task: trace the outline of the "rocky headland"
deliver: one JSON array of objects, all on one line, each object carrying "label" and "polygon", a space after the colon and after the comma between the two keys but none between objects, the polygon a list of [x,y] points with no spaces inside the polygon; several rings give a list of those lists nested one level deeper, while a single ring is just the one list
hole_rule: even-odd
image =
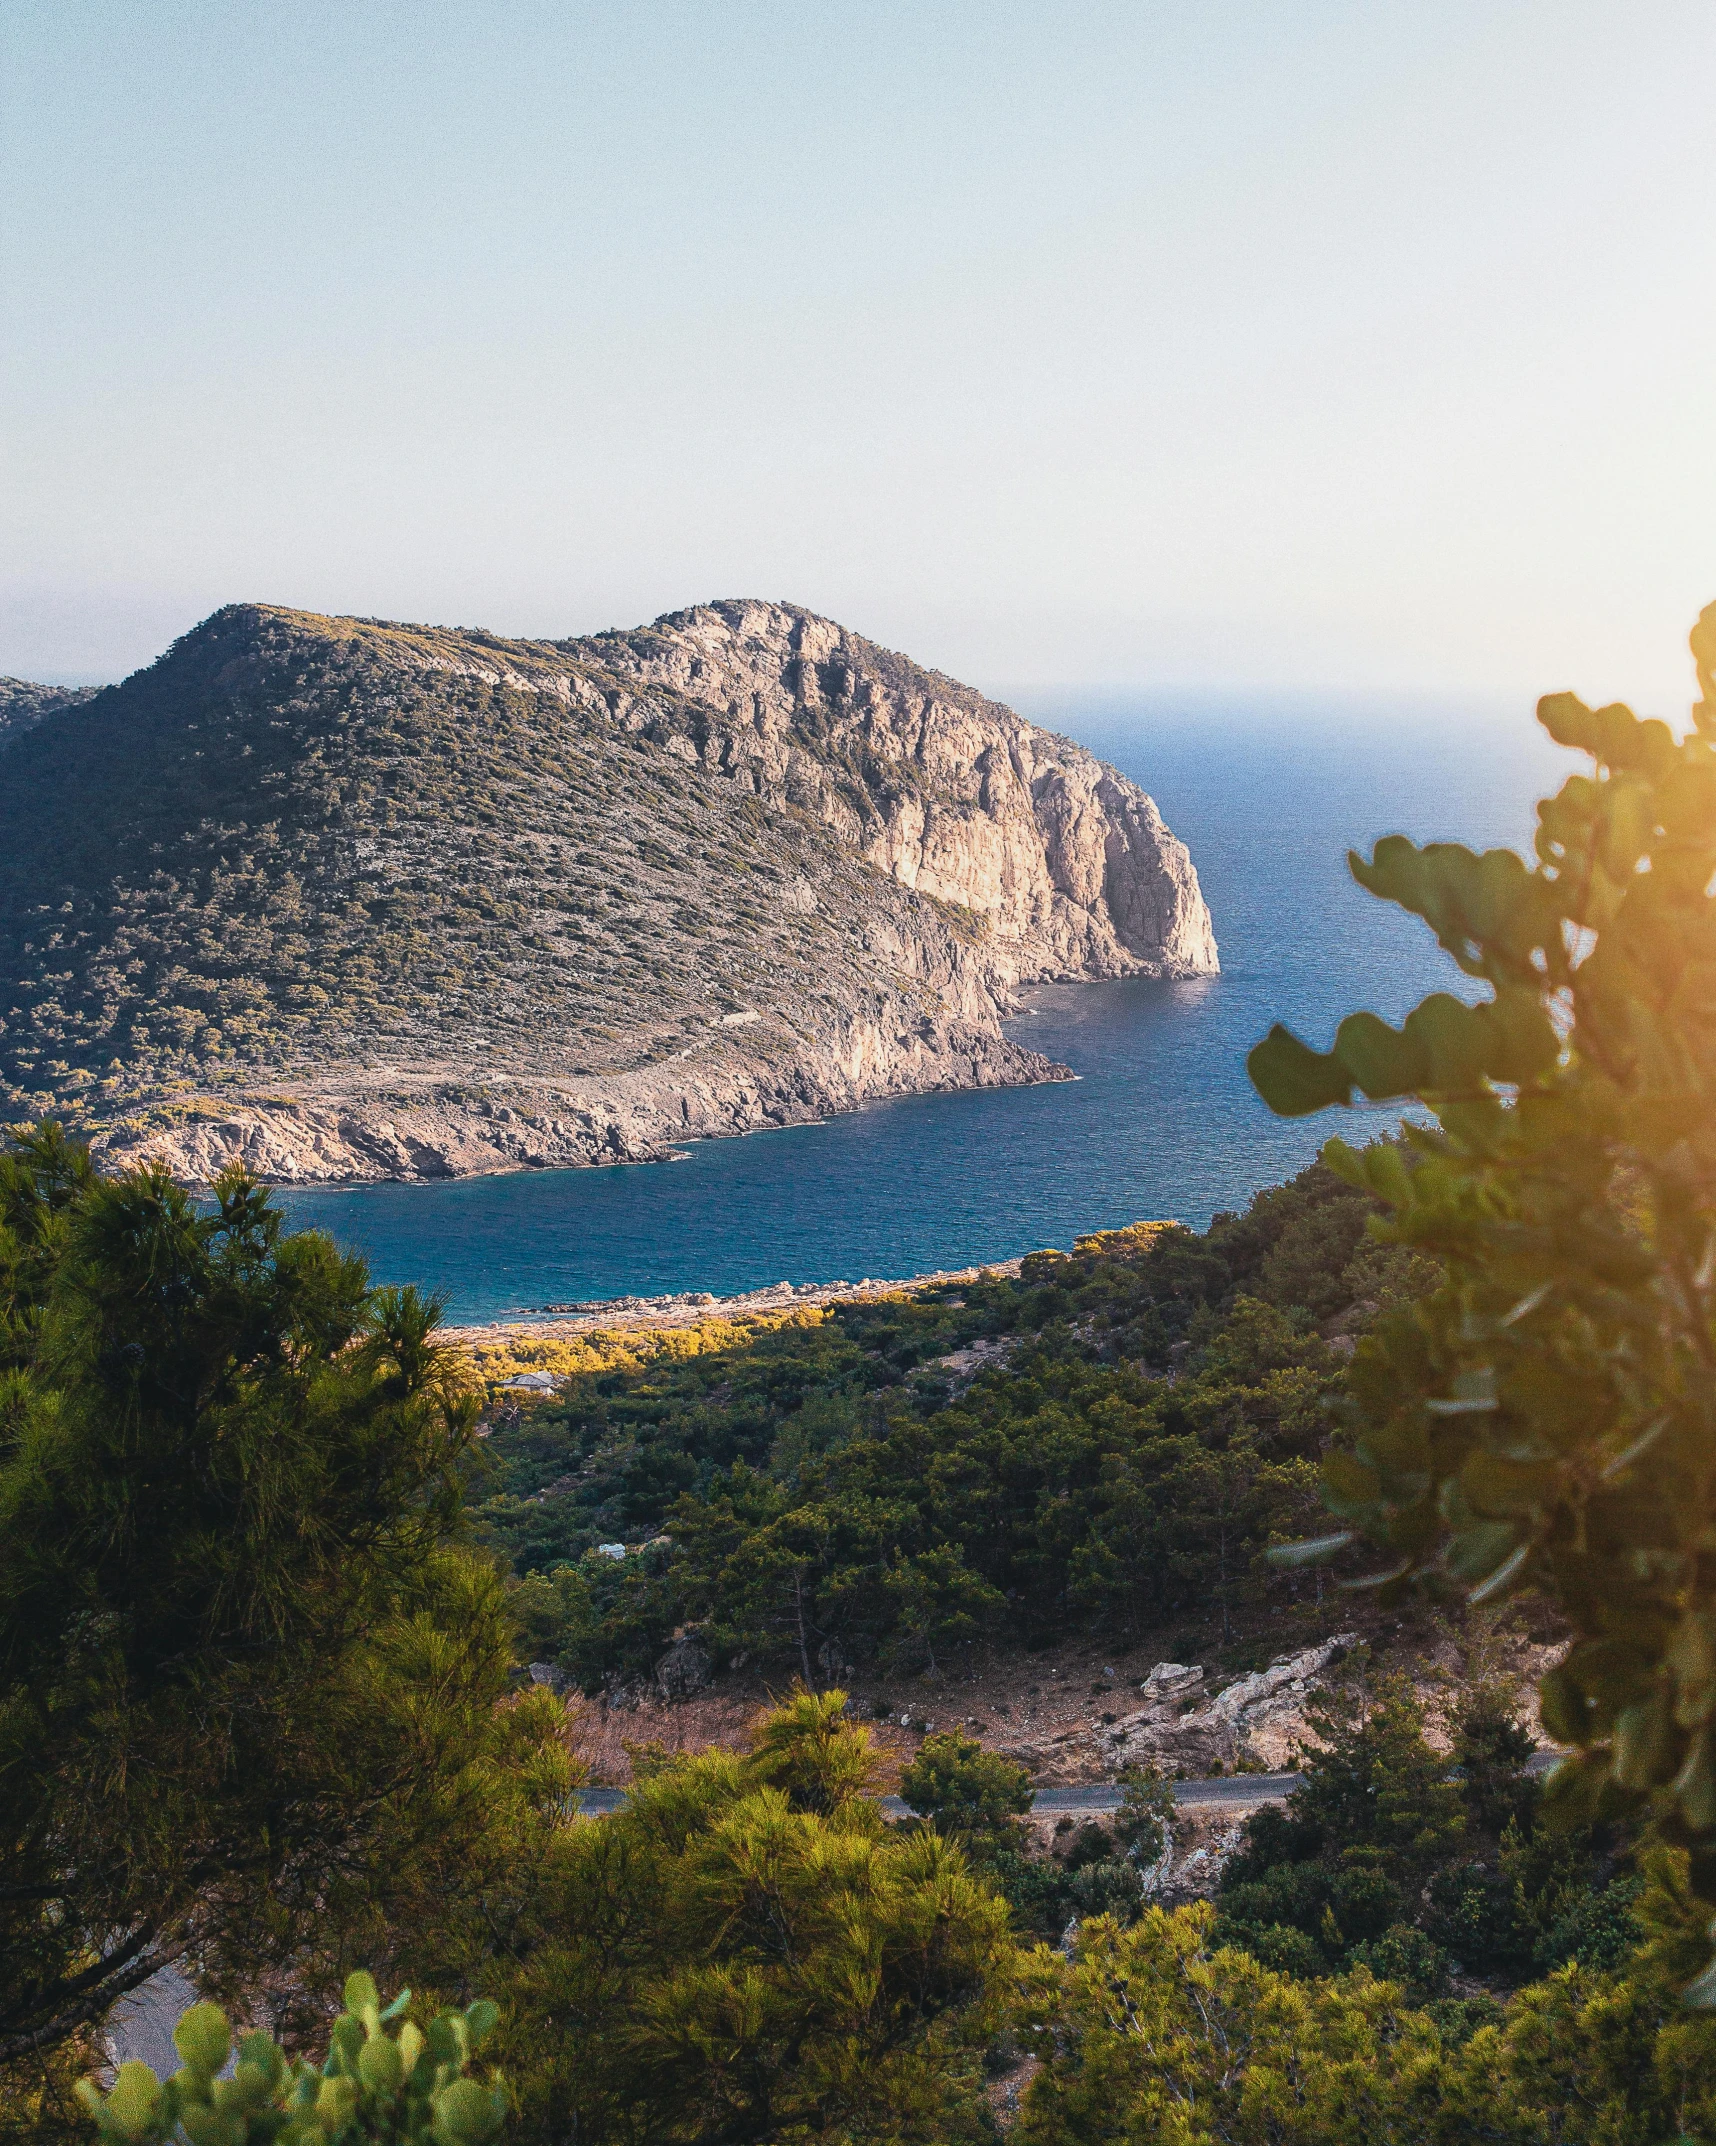
[{"label": "rocky headland", "polygon": [[554,643],[239,605],[215,614],[147,670],[95,696],[13,692],[19,719],[0,732],[0,1072],[6,1116],[66,1115],[113,1165],[153,1155],[198,1181],[235,1159],[271,1180],[433,1179],[511,1168],[657,1159],[676,1141],[813,1120],[886,1095],[1066,1078],[1002,1031],[1021,987],[1039,981],[1212,974],[1217,946],[1192,861],[1144,792],[1086,751],[977,693],[793,605],[738,600],[696,607],[637,630]]}]

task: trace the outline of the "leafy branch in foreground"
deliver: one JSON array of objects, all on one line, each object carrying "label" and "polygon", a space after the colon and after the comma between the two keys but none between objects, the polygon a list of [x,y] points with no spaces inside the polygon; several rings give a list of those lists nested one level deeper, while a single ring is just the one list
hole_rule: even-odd
[{"label": "leafy branch in foreground", "polygon": [[183,2137],[196,2146],[395,2146],[426,2139],[438,2146],[477,2146],[499,2134],[507,2114],[507,2092],[498,2076],[486,2085],[463,2075],[471,2052],[499,2017],[490,2002],[440,2014],[425,2030],[405,2016],[409,1991],[382,2009],[373,1979],[360,1971],[346,1980],[345,2011],[332,2026],[328,2060],[320,2070],[303,2060],[293,2061],[263,2032],[244,2036],[230,2079],[222,2076],[233,2051],[227,2017],[215,2003],[196,2004],[183,2015],[173,2036],[183,2067],[164,2083],[141,2061],[122,2064],[111,2093],[84,2081],[77,2090],[104,2140],[127,2146],[164,2146]]},{"label": "leafy branch in foreground", "polygon": [[[1424,919],[1465,974],[1491,990],[1483,1004],[1432,995],[1396,1031],[1368,1012],[1342,1021],[1332,1051],[1318,1054],[1279,1026],[1250,1055],[1252,1079],[1276,1111],[1294,1116],[1363,1097],[1424,1103],[1437,1123],[1404,1128],[1404,1147],[1326,1146],[1325,1161],[1384,1204],[1379,1234],[1441,1261],[1443,1284],[1361,1341],[1352,1369],[1349,1434],[1324,1464],[1328,1504],[1390,1553],[1387,1587],[1436,1576],[1482,1599],[1536,1586],[1574,1625],[1574,1647],[1540,1691],[1546,1730],[1577,1750],[1550,1790],[1568,1818],[1641,1815],[1688,1851],[1695,1892],[1716,1903],[1716,821],[1716,605],[1691,636],[1703,697],[1686,738],[1617,704],[1593,710],[1565,692],[1541,701],[1538,718],[1557,742],[1587,752],[1593,765],[1540,805],[1534,859],[1389,837],[1351,867],[1362,885]],[[1716,2002],[1716,1970],[1694,1992]]]}]

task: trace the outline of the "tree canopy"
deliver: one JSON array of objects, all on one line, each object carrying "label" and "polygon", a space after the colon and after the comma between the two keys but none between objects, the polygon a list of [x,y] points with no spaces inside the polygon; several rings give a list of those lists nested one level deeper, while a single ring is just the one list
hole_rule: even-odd
[{"label": "tree canopy", "polygon": [[[1026,1259],[1019,1272],[733,1333],[716,1347],[574,1370],[556,1399],[494,1429],[499,1481],[478,1509],[481,1529],[523,1580],[515,1601],[537,1659],[556,1661],[588,1692],[650,1671],[676,1627],[696,1621],[712,1653],[815,1682],[944,1673],[979,1634],[1029,1646],[1096,1631],[1122,1645],[1177,1618],[1191,1633],[1212,1622],[1218,1646],[1316,1584],[1260,1567],[1261,1552],[1316,1522],[1316,1466],[1357,1326],[1434,1277],[1428,1263],[1365,1238],[1371,1198],[1318,1165],[1199,1232],[1164,1222],[1097,1234]],[[630,1553],[619,1560],[595,1548],[618,1540]]]},{"label": "tree canopy", "polygon": [[519,2087],[526,2136],[610,2146],[761,2146],[772,2140],[936,2138],[961,2133],[979,2056],[1003,2018],[1015,1957],[1005,1905],[968,1866],[960,1848],[930,1830],[889,1826],[879,1807],[869,1734],[846,1719],[844,1692],[796,1695],[757,1721],[748,1753],[710,1752],[647,1765],[620,1812],[560,1829],[473,1931],[461,1971],[501,2005],[497,2055]]},{"label": "tree canopy", "polygon": [[97,1181],[84,1154],[50,1127],[20,1137],[0,1159],[0,1951],[0,2062],[48,2050],[92,2023],[165,1960],[189,1955],[205,1983],[291,1955],[349,1913],[409,1914],[480,1827],[501,1742],[534,1746],[522,1772],[541,1794],[563,1793],[569,1777],[546,1716],[530,1730],[496,1712],[511,1673],[511,1631],[498,1575],[464,1545],[473,1412],[434,1337],[438,1310],[411,1291],[372,1290],[363,1266],[317,1233],[288,1234],[271,1198],[241,1174],[223,1178],[202,1207],[160,1170]]}]

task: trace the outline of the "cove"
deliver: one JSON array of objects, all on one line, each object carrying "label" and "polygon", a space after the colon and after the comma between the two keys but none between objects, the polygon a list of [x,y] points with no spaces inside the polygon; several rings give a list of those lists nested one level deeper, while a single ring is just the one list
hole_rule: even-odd
[{"label": "cove", "polygon": [[1345,852],[1388,832],[1520,847],[1529,840],[1532,801],[1575,767],[1520,712],[1378,701],[1314,708],[1262,700],[1188,703],[1119,696],[1037,704],[1016,695],[1027,714],[1077,737],[1144,785],[1191,848],[1215,920],[1224,973],[1195,983],[1124,982],[1035,988],[1010,1032],[1076,1071],[1076,1083],[903,1098],[808,1127],[688,1145],[672,1163],[519,1174],[429,1185],[322,1188],[281,1194],[291,1217],[367,1254],[376,1278],[441,1292],[455,1321],[499,1319],[560,1301],[705,1289],[724,1295],[769,1284],[906,1275],[1014,1255],[1145,1217],[1177,1217],[1197,1227],[1310,1161],[1328,1133],[1386,1129],[1390,1114],[1275,1120],[1248,1086],[1243,1056],[1276,1018],[1325,1045],[1338,1018],[1361,1004],[1396,1020],[1429,989],[1471,989],[1422,927],[1361,892],[1346,871]]}]

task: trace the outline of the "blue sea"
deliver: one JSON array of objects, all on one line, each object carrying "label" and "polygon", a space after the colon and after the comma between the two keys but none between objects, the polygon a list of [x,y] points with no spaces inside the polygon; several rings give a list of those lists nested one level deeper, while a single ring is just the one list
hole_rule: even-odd
[{"label": "blue sea", "polygon": [[1078,1082],[891,1101],[813,1126],[693,1144],[664,1164],[507,1175],[439,1185],[325,1189],[288,1195],[290,1212],[367,1254],[378,1281],[412,1281],[443,1293],[455,1321],[494,1320],[560,1301],[705,1289],[724,1295],[774,1283],[904,1276],[1014,1255],[1145,1217],[1175,1217],[1199,1227],[1310,1161],[1329,1131],[1356,1129],[1342,1112],[1309,1121],[1275,1120],[1248,1086],[1244,1054],[1277,1018],[1324,1046],[1342,1014],[1363,1005],[1396,1020],[1429,989],[1469,989],[1421,926],[1356,887],[1344,857],[1388,832],[1526,848],[1536,800],[1574,768],[1521,710],[1376,698],[1361,702],[1017,695],[1022,712],[1085,743],[1147,788],[1191,851],[1215,921],[1223,974],[1194,984],[1130,982],[1039,988],[1011,1032],[1076,1071]]}]

